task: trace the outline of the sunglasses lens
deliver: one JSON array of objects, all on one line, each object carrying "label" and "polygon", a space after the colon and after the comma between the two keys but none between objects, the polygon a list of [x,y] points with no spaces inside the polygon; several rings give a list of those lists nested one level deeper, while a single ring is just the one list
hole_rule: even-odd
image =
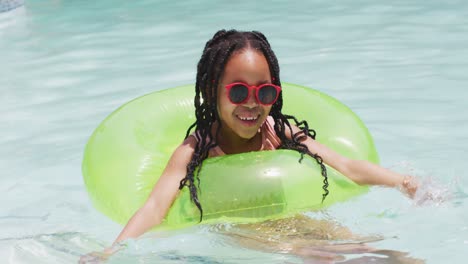
[{"label": "sunglasses lens", "polygon": [[258,92],[258,97],[259,101],[263,104],[272,104],[274,103],[276,98],[277,98],[277,90],[274,86],[268,85],[264,85],[266,86],[262,86],[260,90]]},{"label": "sunglasses lens", "polygon": [[237,85],[235,85],[230,89],[229,94],[230,99],[232,102],[237,104],[242,102],[247,98],[249,94],[249,88],[243,85],[239,84]]}]

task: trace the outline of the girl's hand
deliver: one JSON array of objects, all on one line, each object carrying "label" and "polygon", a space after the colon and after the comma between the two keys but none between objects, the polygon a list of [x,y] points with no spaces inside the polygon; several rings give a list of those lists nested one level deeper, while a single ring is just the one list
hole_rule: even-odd
[{"label": "girl's hand", "polygon": [[401,184],[396,187],[402,192],[407,195],[411,198],[414,199],[416,192],[417,192],[420,185],[420,184],[419,180],[415,177],[407,175],[406,175],[403,180]]},{"label": "girl's hand", "polygon": [[405,176],[403,181],[398,187],[399,190],[407,195],[415,201],[413,202],[417,205],[440,204],[450,199],[450,191],[448,187],[442,185],[435,182],[430,178],[419,179],[413,176]]},{"label": "girl's hand", "polygon": [[77,262],[80,264],[103,263],[101,262],[105,261],[110,256],[103,252],[91,252],[87,254],[80,257],[80,260]]},{"label": "girl's hand", "polygon": [[85,255],[81,256],[79,261],[77,262],[80,264],[89,264],[102,263],[107,260],[110,256],[121,249],[121,247],[119,246],[113,246],[109,248],[107,248],[101,252],[97,251],[91,252]]}]

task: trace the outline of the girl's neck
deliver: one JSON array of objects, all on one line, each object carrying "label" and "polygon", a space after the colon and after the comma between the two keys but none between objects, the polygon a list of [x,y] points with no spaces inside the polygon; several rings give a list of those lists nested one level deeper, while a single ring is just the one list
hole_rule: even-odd
[{"label": "girl's neck", "polygon": [[[235,154],[253,151],[257,151],[261,149],[262,141],[262,136],[260,131],[253,137],[249,139],[245,139],[240,137],[231,131],[224,127],[221,128],[219,135],[217,139],[217,144],[225,154]],[[214,133],[217,130],[215,129]]]}]

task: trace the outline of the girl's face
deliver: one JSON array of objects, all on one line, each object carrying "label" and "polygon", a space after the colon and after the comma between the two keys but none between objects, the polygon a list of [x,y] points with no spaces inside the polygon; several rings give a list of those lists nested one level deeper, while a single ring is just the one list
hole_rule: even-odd
[{"label": "girl's face", "polygon": [[266,119],[271,109],[271,105],[268,106],[258,103],[253,90],[252,90],[248,100],[243,103],[238,105],[234,104],[229,100],[225,86],[235,82],[242,82],[251,85],[257,86],[266,83],[271,83],[271,76],[268,63],[266,59],[262,53],[251,49],[245,49],[234,53],[226,64],[223,76],[218,87],[217,109],[222,125],[222,132],[224,137],[232,138],[251,139],[257,134],[260,127]]}]

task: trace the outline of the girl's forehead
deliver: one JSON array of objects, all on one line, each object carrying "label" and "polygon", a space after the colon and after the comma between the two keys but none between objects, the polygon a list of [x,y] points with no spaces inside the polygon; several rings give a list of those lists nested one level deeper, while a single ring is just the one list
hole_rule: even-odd
[{"label": "girl's forehead", "polygon": [[267,61],[264,55],[259,51],[251,49],[245,49],[247,50],[242,50],[233,54],[228,61],[225,67],[223,76],[223,80],[230,82],[230,81],[234,81],[255,82],[251,84],[255,84],[260,81],[267,81],[271,80],[269,66]]}]

